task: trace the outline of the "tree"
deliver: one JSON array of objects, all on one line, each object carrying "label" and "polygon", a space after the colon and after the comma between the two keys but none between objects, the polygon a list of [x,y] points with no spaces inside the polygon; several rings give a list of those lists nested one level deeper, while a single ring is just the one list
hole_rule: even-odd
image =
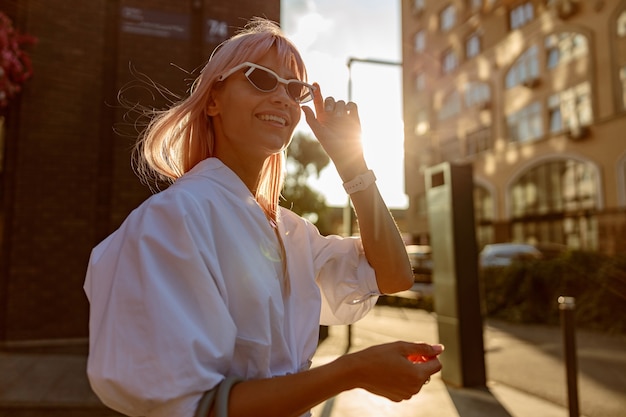
[{"label": "tree", "polygon": [[287,151],[287,173],[282,194],[281,205],[308,219],[317,226],[322,234],[330,234],[330,222],[326,215],[327,209],[325,197],[308,185],[308,179],[314,175],[319,178],[321,170],[329,164],[330,160],[318,141],[309,134],[298,132],[294,137]]},{"label": "tree", "polygon": [[32,62],[30,57],[23,49],[24,46],[32,45],[36,42],[36,38],[28,34],[22,33],[14,28],[12,22],[7,15],[0,11],[0,109],[8,106],[9,100],[18,94],[21,90],[23,85],[33,74]]}]

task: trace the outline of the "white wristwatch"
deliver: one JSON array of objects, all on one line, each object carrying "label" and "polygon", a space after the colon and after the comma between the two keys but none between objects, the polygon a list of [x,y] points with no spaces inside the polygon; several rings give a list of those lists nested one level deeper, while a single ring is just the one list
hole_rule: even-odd
[{"label": "white wristwatch", "polygon": [[376,176],[372,170],[368,170],[368,171],[364,173],[359,175],[353,179],[342,184],[347,194],[352,194],[356,192],[364,190],[374,183],[376,180]]}]

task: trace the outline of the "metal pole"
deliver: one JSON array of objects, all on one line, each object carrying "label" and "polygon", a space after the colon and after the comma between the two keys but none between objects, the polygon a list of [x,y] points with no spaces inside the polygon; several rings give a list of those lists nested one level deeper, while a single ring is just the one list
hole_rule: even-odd
[{"label": "metal pole", "polygon": [[577,379],[577,367],[574,312],[575,313],[575,297],[560,296],[558,300],[561,319],[562,331],[564,346],[564,351],[566,368],[567,390],[568,395],[569,417],[579,417],[579,409]]},{"label": "metal pole", "polygon": [[[402,66],[402,62],[398,62],[375,59],[369,59],[350,57],[347,62],[348,72],[348,102],[352,101],[352,62],[358,62],[385,65],[398,66]],[[353,232],[353,225],[354,215],[351,204],[350,198],[348,197],[346,205],[344,208],[343,217],[343,224],[344,234],[347,236],[352,236]],[[351,349],[352,331],[352,325],[348,325],[347,334],[347,344],[346,353]]]},{"label": "metal pole", "polygon": [[[348,195],[346,205],[343,214],[344,230],[345,236],[352,236],[353,232],[353,214],[350,197]],[[352,59],[349,59],[347,63],[348,69],[348,102],[352,101],[352,74],[351,69]],[[353,325],[349,324],[347,330],[347,341],[346,354],[350,351],[352,343],[352,326]]]}]

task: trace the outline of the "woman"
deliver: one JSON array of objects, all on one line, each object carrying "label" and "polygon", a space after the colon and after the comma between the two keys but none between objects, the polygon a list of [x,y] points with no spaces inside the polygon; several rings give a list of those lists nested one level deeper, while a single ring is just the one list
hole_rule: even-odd
[{"label": "woman", "polygon": [[[146,200],[116,231],[93,250],[84,287],[91,307],[88,373],[93,388],[105,404],[128,415],[192,416],[202,394],[230,375],[244,379],[231,391],[230,416],[303,416],[313,406],[345,390],[360,387],[396,401],[409,398],[441,367],[437,358],[442,346],[403,342],[383,345],[343,356],[330,364],[309,369],[318,339],[319,324],[349,324],[359,319],[373,307],[379,294],[405,290],[412,284],[412,274],[401,237],[376,187],[375,178],[365,163],[360,138],[360,125],[356,104],[322,97],[319,86],[305,83],[306,71],[300,55],[275,24],[256,18],[241,32],[222,44],[214,53],[195,84],[190,97],[155,117],[138,144],[139,172],[174,182],[170,187]],[[361,238],[322,237],[311,223],[277,205],[283,181],[284,153],[302,113],[344,181],[358,217]],[[312,100],[315,110],[300,105]]]}]

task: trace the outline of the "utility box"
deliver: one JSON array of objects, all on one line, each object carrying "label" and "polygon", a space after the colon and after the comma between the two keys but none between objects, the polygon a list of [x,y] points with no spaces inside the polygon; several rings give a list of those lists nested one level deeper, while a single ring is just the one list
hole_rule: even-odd
[{"label": "utility box", "polygon": [[437,315],[439,340],[446,347],[441,357],[442,365],[442,378],[446,384],[461,387],[486,386],[483,333],[478,272],[478,254],[475,233],[473,194],[473,177],[472,166],[468,164],[453,164],[447,162],[428,168],[425,173],[427,206],[433,262],[434,304]]}]

